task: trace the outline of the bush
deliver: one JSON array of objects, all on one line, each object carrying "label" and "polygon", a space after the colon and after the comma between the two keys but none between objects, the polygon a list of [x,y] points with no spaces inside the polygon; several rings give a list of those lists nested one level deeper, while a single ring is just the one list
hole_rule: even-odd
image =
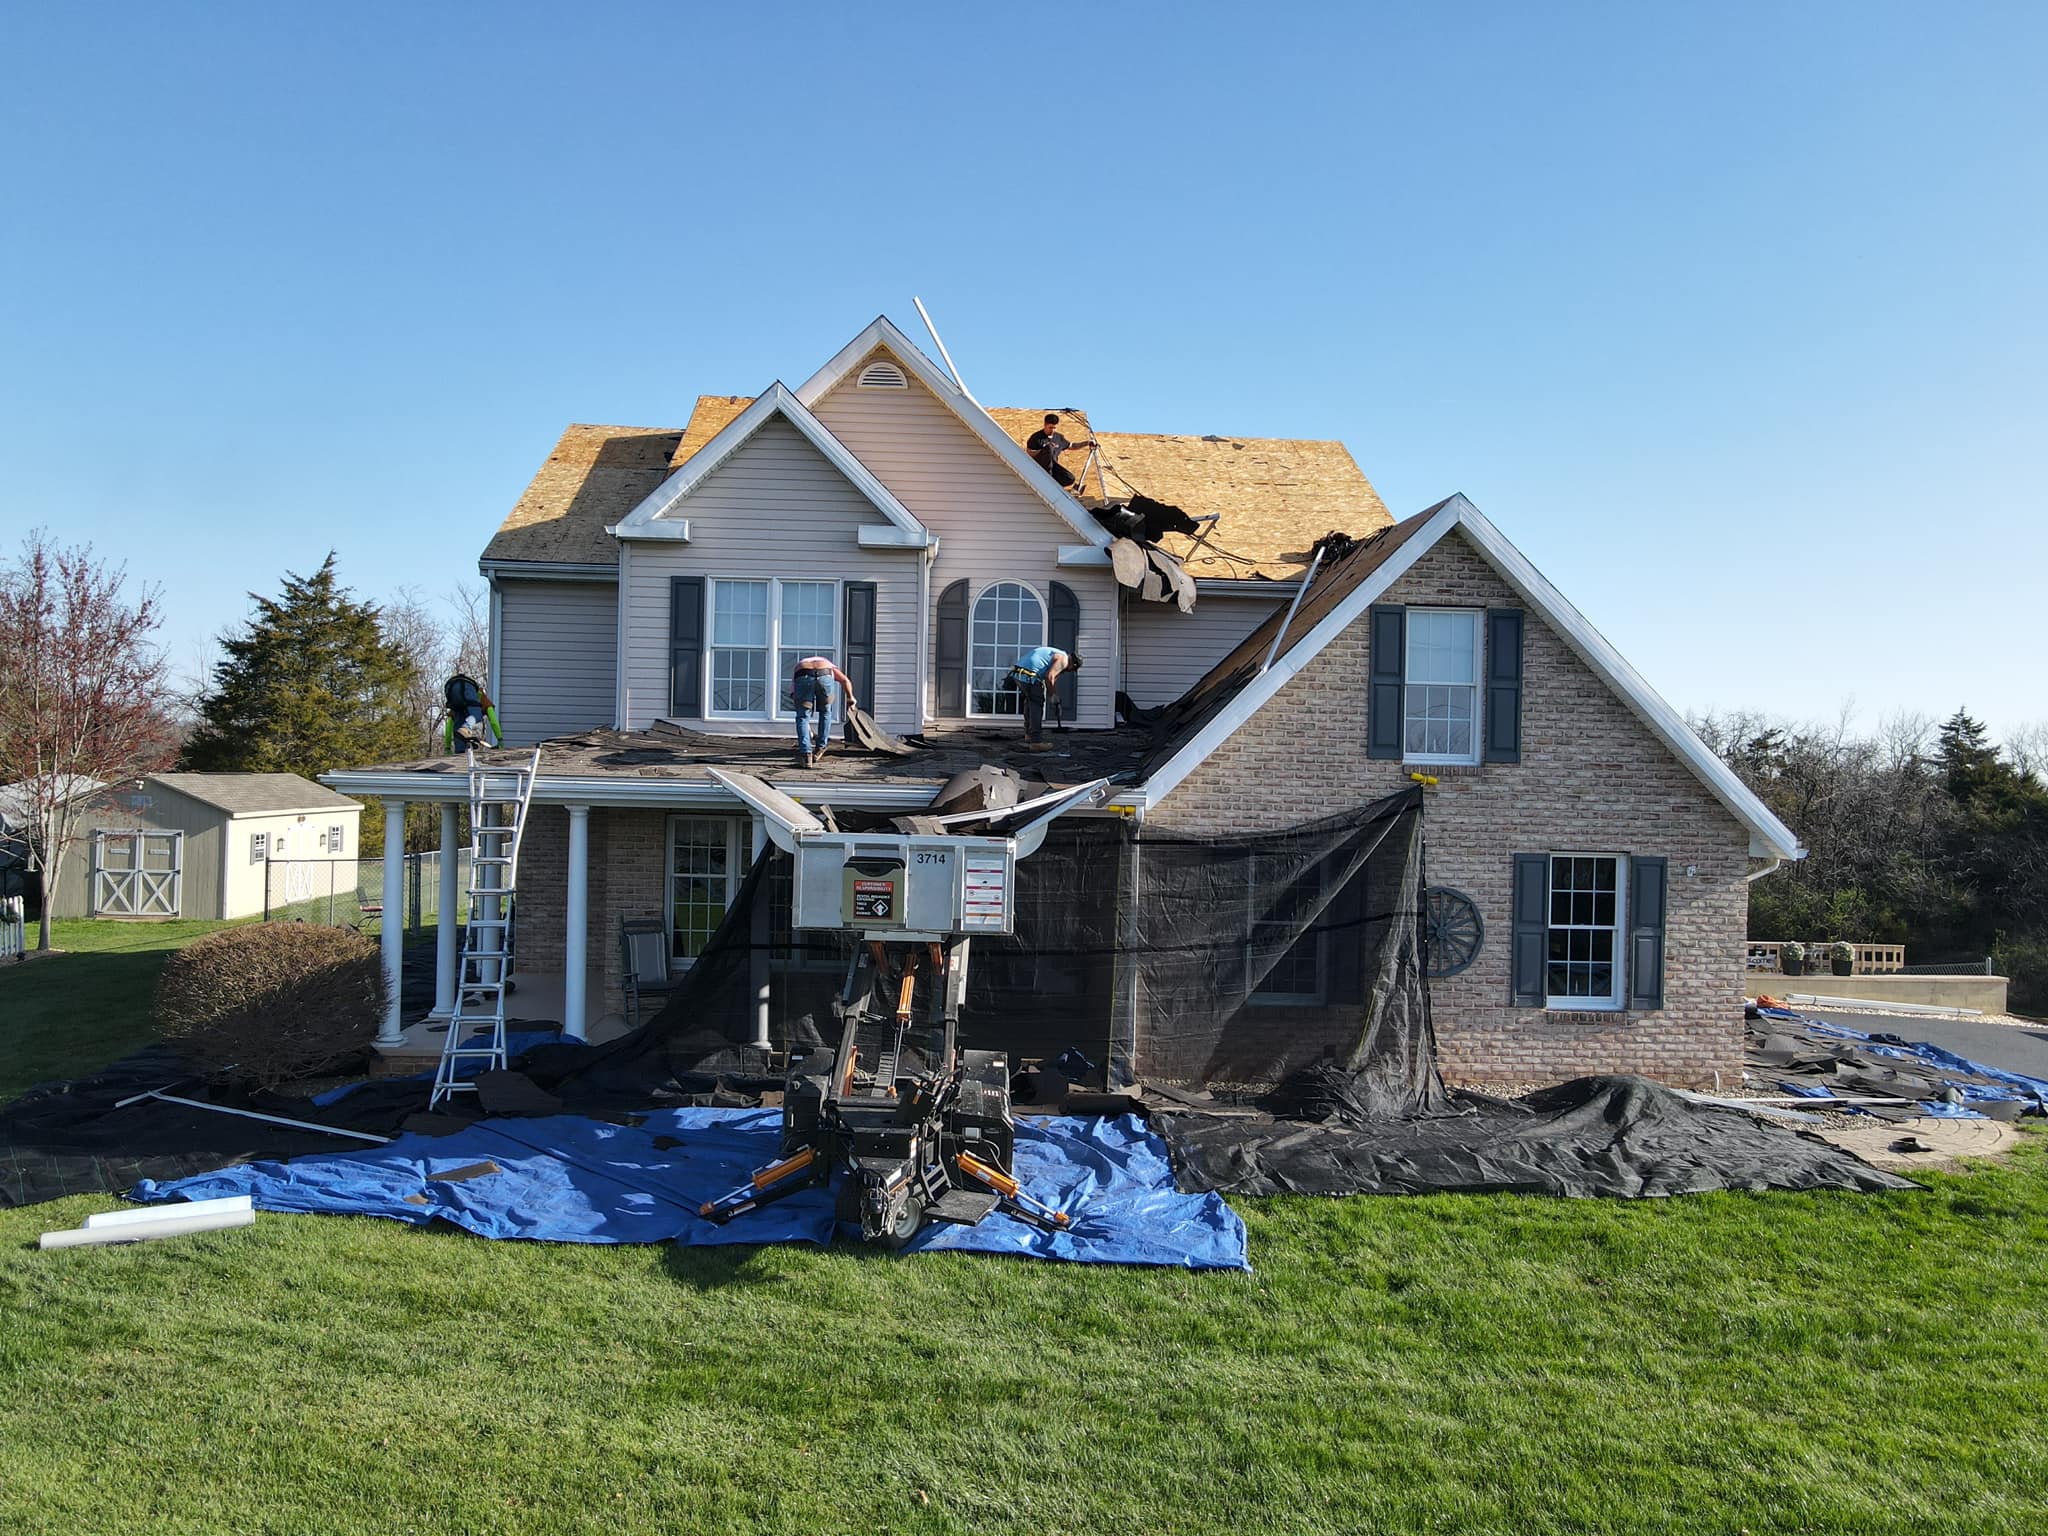
[{"label": "bush", "polygon": [[2008,1007],[2019,1013],[2036,1016],[2048,1015],[2048,939],[2028,935],[2011,937],[2001,936],[1994,948],[1992,958],[1995,971],[2009,978]]},{"label": "bush", "polygon": [[1782,973],[1791,976],[1799,976],[1803,974],[1803,966],[1806,955],[1804,943],[1798,941],[1785,941],[1780,945],[1779,955]]},{"label": "bush", "polygon": [[330,1068],[368,1046],[386,1006],[387,989],[377,942],[349,930],[298,924],[271,923],[219,930],[172,954],[163,967],[154,1008],[162,1035],[199,1066],[226,1080],[269,1090]]}]

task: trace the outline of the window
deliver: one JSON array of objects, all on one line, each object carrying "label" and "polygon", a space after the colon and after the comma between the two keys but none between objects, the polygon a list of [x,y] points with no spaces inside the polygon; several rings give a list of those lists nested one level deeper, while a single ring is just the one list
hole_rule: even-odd
[{"label": "window", "polygon": [[345,829],[343,825],[337,824],[328,826],[327,833],[327,847],[330,852],[338,855],[343,852],[345,844]]},{"label": "window", "polygon": [[268,833],[251,833],[250,840],[249,863],[260,864],[267,860],[269,851]]},{"label": "window", "polygon": [[972,610],[969,670],[969,714],[1016,717],[1022,713],[1020,696],[1008,680],[1009,669],[1021,654],[1045,642],[1046,624],[1043,604],[1033,590],[1017,582],[1000,582],[988,587],[976,598]]},{"label": "window", "polygon": [[671,954],[679,970],[701,955],[733,900],[750,861],[751,845],[748,823],[742,819],[718,816],[675,816],[669,822],[669,918]]},{"label": "window", "polygon": [[1404,713],[1404,760],[1429,763],[1474,763],[1478,761],[1477,705],[1479,670],[1479,614],[1475,611],[1409,608],[1406,618]]},{"label": "window", "polygon": [[[1271,958],[1270,968],[1251,988],[1250,1000],[1256,1004],[1318,1006],[1325,1000],[1325,937],[1320,927],[1305,928],[1318,911],[1323,896],[1323,866],[1320,861],[1288,882],[1287,875],[1295,861],[1292,856],[1254,853],[1250,865],[1252,911],[1248,947],[1252,975],[1257,975],[1259,965]],[[1273,946],[1288,946],[1275,959],[1271,955]]]},{"label": "window", "polygon": [[1550,855],[1549,866],[1545,990],[1550,1007],[1619,1008],[1621,1000],[1620,930],[1623,919],[1620,891],[1623,860],[1617,855]]},{"label": "window", "polygon": [[[832,581],[739,580],[716,579],[711,582],[710,691],[708,715],[765,719],[792,718],[791,677],[796,660],[815,653],[838,661],[838,586]],[[771,687],[771,670],[778,675]]]}]

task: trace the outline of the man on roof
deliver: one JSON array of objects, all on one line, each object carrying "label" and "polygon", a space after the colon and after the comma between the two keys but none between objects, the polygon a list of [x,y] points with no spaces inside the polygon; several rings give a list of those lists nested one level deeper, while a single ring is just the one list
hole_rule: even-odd
[{"label": "man on roof", "polygon": [[1064,672],[1078,672],[1082,664],[1081,655],[1047,645],[1040,645],[1022,654],[1012,666],[1007,680],[1016,687],[1022,702],[1027,747],[1034,751],[1046,751],[1047,745],[1042,739],[1044,708],[1050,690]]},{"label": "man on roof", "polygon": [[1076,485],[1075,476],[1059,462],[1060,455],[1074,447],[1092,448],[1097,446],[1092,438],[1079,445],[1071,443],[1057,430],[1061,419],[1058,414],[1049,412],[1045,416],[1042,428],[1030,436],[1026,443],[1027,451],[1064,487],[1071,489]]},{"label": "man on roof", "polygon": [[[795,663],[792,687],[798,741],[803,766],[812,767],[823,757],[829,744],[835,681],[844,690],[848,711],[858,706],[851,680],[828,656],[805,656]],[[813,709],[818,717],[814,736],[812,719]]]}]

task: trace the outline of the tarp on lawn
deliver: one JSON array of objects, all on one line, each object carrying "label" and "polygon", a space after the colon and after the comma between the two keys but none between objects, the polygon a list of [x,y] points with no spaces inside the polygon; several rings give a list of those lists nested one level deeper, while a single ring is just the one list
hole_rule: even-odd
[{"label": "tarp on lawn", "polygon": [[[592,1243],[678,1242],[687,1245],[831,1242],[834,1226],[833,1195],[819,1186],[718,1227],[696,1214],[699,1204],[736,1187],[780,1152],[781,1111],[683,1108],[656,1111],[631,1128],[575,1116],[485,1120],[449,1135],[403,1137],[384,1147],[321,1153],[284,1162],[257,1162],[166,1183],[143,1181],[134,1198],[151,1202],[248,1194],[262,1210],[372,1215],[422,1225],[441,1220],[481,1236]],[[973,1227],[934,1223],[913,1240],[909,1250],[997,1253],[1088,1262],[1222,1269],[1249,1268],[1243,1221],[1215,1195],[1177,1192],[1163,1145],[1135,1116],[1110,1119],[1024,1118],[1017,1125],[1015,1168],[1028,1193],[1073,1217],[1070,1229],[1048,1233],[997,1212]]]}]

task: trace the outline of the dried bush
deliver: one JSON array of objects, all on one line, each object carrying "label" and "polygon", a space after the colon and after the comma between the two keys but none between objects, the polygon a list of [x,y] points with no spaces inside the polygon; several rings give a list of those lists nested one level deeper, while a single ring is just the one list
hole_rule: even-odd
[{"label": "dried bush", "polygon": [[270,923],[219,930],[170,955],[156,990],[155,1013],[162,1035],[197,1065],[227,1080],[269,1090],[330,1068],[368,1045],[384,1012],[388,993],[377,942],[350,930],[293,923]]}]

